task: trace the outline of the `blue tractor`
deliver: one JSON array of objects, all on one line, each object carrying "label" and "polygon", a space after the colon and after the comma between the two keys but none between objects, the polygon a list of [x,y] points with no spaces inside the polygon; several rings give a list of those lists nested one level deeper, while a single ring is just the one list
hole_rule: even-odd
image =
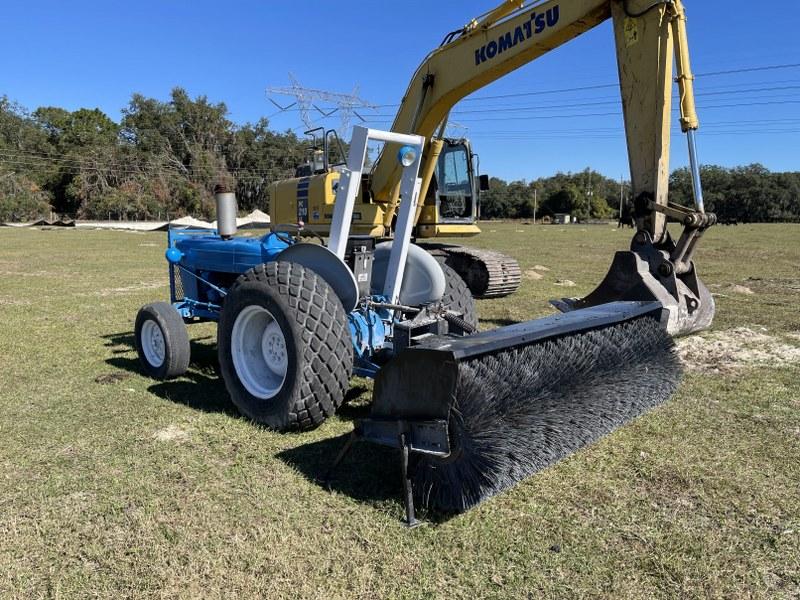
[{"label": "blue tractor", "polygon": [[[207,320],[218,321],[219,367],[233,402],[245,416],[277,430],[306,429],[319,425],[342,404],[352,374],[375,377],[387,360],[425,335],[446,333],[460,335],[475,331],[478,322],[473,300],[464,282],[456,273],[413,244],[378,243],[368,236],[346,236],[348,225],[340,225],[341,236],[332,236],[328,246],[303,241],[302,227],[293,235],[286,231],[273,231],[258,239],[236,236],[236,201],[234,195],[219,189],[217,195],[218,231],[169,229],[166,257],[170,265],[171,303],[153,303],[142,308],[136,320],[135,337],[141,363],[150,376],[165,379],[180,376],[188,369],[190,349],[185,324]],[[414,186],[422,141],[416,136],[404,136],[399,158]],[[343,187],[344,201],[337,208],[346,206],[348,191]],[[399,252],[406,254],[401,266]]]},{"label": "blue tractor", "polygon": [[[342,169],[329,239],[310,243],[300,222],[295,230],[277,227],[261,238],[236,237],[236,197],[223,191],[217,194],[218,231],[170,230],[166,255],[169,265],[171,301],[146,305],[136,315],[135,344],[144,370],[158,380],[182,376],[191,361],[187,323],[217,321],[220,372],[234,405],[248,418],[279,431],[315,428],[342,405],[352,374],[376,378],[370,415],[356,423],[353,437],[400,449],[408,523],[414,523],[413,498],[438,509],[460,512],[583,446],[669,397],[677,383],[679,370],[668,333],[686,309],[657,282],[644,276],[632,287],[637,297],[612,299],[598,305],[478,333],[475,306],[468,289],[456,273],[410,242],[420,183],[418,173],[425,140],[421,137],[355,127],[347,165]],[[384,152],[397,152],[400,175],[400,206],[392,240],[376,244],[372,238],[349,235],[353,209],[362,179],[368,141],[385,142]],[[628,275],[633,282],[638,272],[635,267]]]}]

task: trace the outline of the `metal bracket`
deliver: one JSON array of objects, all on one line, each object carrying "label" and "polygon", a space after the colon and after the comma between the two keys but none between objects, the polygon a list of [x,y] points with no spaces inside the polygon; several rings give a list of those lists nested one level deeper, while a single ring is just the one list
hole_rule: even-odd
[{"label": "metal bracket", "polygon": [[346,168],[342,170],[336,196],[328,246],[329,250],[341,260],[345,257],[352,220],[353,209],[360,186],[369,141],[377,141],[395,145],[407,146],[413,149],[410,162],[406,163],[401,161],[402,173],[399,190],[400,198],[400,209],[395,226],[395,238],[389,259],[383,293],[391,303],[398,303],[407,258],[421,184],[418,175],[425,143],[425,136],[398,133],[354,126]]},{"label": "metal bracket", "polygon": [[422,523],[416,519],[413,495],[413,486],[410,474],[410,456],[412,452],[447,457],[450,453],[450,449],[447,422],[443,420],[423,421],[414,421],[391,419],[365,419],[359,421],[332,464],[322,479],[323,485],[330,490],[330,484],[334,472],[342,462],[357,441],[364,440],[400,450],[400,456],[405,514],[405,525],[409,528],[415,528]]},{"label": "metal bracket", "polygon": [[717,220],[716,215],[695,210],[686,207],[672,202],[668,202],[667,206],[658,204],[652,200],[648,200],[648,209],[664,214],[669,218],[681,223],[688,227],[707,228],[715,224]]},{"label": "metal bracket", "polygon": [[[692,270],[692,260],[698,242],[707,229],[717,223],[717,216],[713,213],[707,213],[692,209],[670,202],[666,206],[660,205],[649,199],[648,205],[649,209],[665,214],[667,217],[683,224],[684,228],[680,238],[670,251],[670,261],[676,274],[681,275],[688,273]],[[662,273],[662,275],[669,275],[669,273]]]},{"label": "metal bracket", "polygon": [[406,438],[404,433],[399,434],[399,443],[401,447],[401,469],[403,481],[404,493],[404,501],[406,513],[406,526],[409,528],[417,528],[421,523],[415,518],[415,510],[413,496],[413,488],[409,473],[410,445],[406,443]]},{"label": "metal bracket", "polygon": [[182,271],[195,278],[220,294],[223,298],[227,296],[227,291],[213,284],[180,264],[175,264]]}]

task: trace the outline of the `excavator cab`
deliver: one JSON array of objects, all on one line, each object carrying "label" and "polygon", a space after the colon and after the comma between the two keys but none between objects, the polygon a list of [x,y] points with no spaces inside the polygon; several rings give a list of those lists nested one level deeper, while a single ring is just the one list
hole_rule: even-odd
[{"label": "excavator cab", "polygon": [[479,213],[480,178],[476,177],[475,159],[469,140],[444,138],[432,179],[425,196],[417,223],[416,234],[418,238],[445,237],[463,237],[476,235],[481,232],[476,225]]},{"label": "excavator cab", "polygon": [[430,152],[439,152],[435,168],[424,199],[420,206],[415,233],[418,244],[439,260],[457,272],[466,283],[475,298],[490,298],[503,297],[515,292],[521,283],[521,271],[516,260],[499,252],[448,243],[427,241],[431,238],[467,237],[479,234],[480,230],[477,224],[480,214],[480,192],[488,190],[488,176],[479,174],[477,155],[473,154],[469,140],[441,138],[433,141]]},{"label": "excavator cab", "polygon": [[439,159],[437,167],[437,180],[436,201],[441,223],[455,223],[474,222],[477,217],[478,191],[476,189],[471,149],[467,140],[445,140],[445,145]]}]

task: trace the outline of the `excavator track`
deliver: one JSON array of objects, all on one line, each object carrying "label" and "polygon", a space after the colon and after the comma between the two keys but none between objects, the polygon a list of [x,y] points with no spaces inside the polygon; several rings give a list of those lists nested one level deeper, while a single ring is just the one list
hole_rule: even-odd
[{"label": "excavator track", "polygon": [[512,258],[499,252],[457,245],[433,243],[418,244],[435,257],[449,266],[463,278],[475,298],[498,298],[507,296],[516,292],[521,284],[521,272],[518,262]]}]

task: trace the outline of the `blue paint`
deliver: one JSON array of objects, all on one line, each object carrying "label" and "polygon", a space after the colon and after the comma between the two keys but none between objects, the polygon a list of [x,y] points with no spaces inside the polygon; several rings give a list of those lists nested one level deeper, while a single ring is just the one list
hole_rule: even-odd
[{"label": "blue paint", "polygon": [[194,236],[187,236],[177,239],[175,243],[176,247],[183,255],[180,264],[184,267],[194,270],[203,269],[209,271],[225,273],[242,273],[259,264],[273,261],[278,254],[290,244],[271,232],[260,239],[248,238],[233,238],[225,241],[219,237],[206,235]]},{"label": "blue paint", "polygon": [[183,257],[183,253],[175,247],[169,247],[165,253],[165,256],[168,262],[172,264],[176,264],[180,263]]},{"label": "blue paint", "polygon": [[[391,329],[392,315],[387,309],[356,309],[347,316],[354,350],[354,373],[359,376],[374,378],[380,369],[379,365],[374,362],[375,356],[381,352],[390,348],[389,339]],[[386,298],[379,296],[371,298],[377,302],[385,302]]]}]

